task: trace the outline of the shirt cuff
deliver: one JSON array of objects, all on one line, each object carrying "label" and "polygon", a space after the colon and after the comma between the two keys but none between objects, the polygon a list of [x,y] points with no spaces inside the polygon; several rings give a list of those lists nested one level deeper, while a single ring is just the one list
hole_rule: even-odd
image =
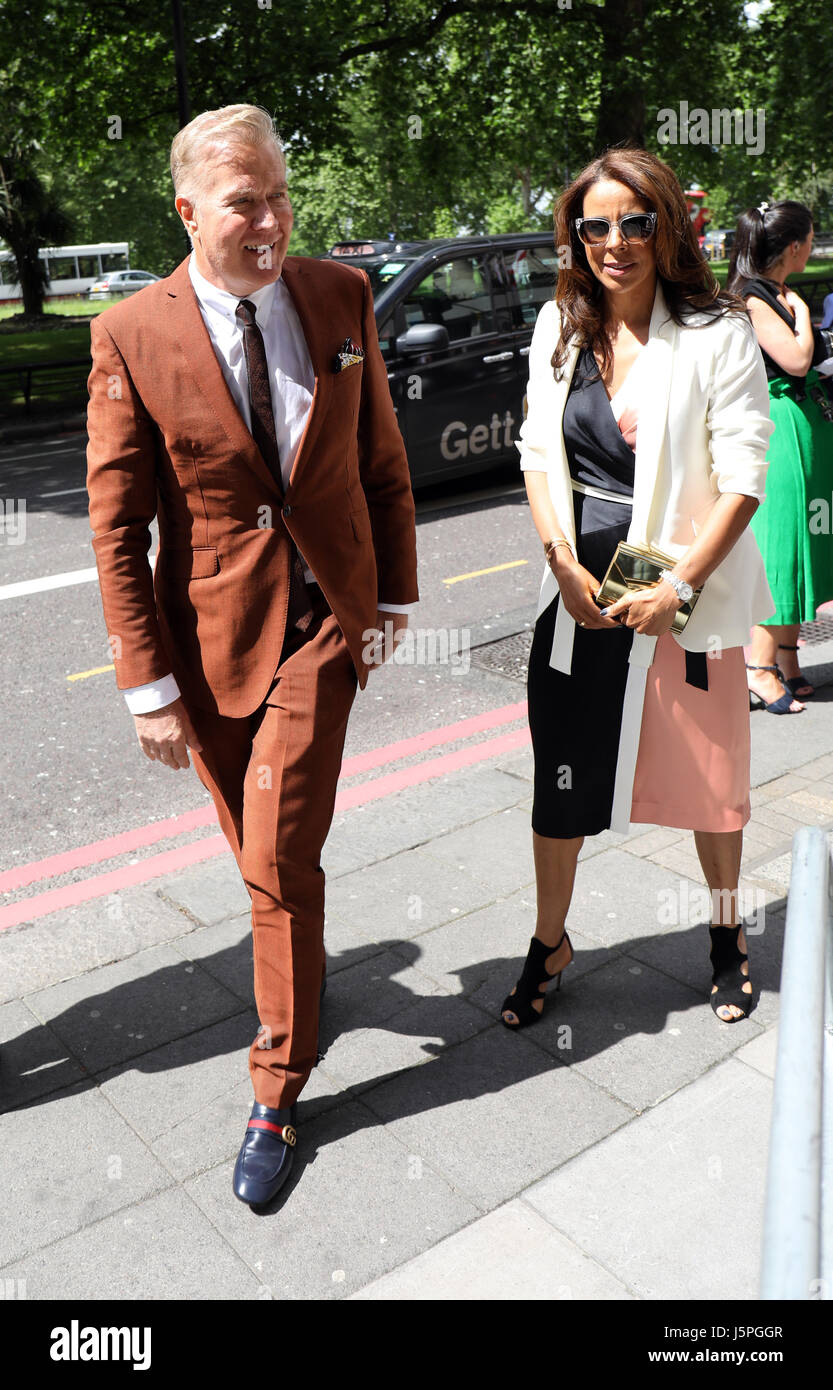
[{"label": "shirt cuff", "polygon": [[180,697],[180,690],[173,674],[169,674],[164,677],[136,687],[124,689],[123,691],[130,714],[140,714],[149,713],[160,709],[171,703]]},{"label": "shirt cuff", "polygon": [[377,601],[377,609],[380,611],[402,614],[408,614],[416,608],[417,603],[415,602],[409,604],[399,605]]}]

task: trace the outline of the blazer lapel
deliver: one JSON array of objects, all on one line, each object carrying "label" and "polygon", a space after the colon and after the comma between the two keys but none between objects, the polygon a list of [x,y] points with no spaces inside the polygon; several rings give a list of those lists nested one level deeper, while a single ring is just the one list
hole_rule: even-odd
[{"label": "blazer lapel", "polygon": [[659,484],[663,443],[665,435],[671,384],[672,363],[679,329],[670,318],[659,280],[657,281],[648,341],[642,351],[649,355],[650,362],[645,364],[649,371],[651,390],[649,406],[640,411],[637,430],[632,521],[628,533],[628,541],[648,544],[652,527],[652,511]]},{"label": "blazer lapel", "polygon": [[314,449],[329,402],[333,376],[332,360],[335,351],[328,332],[330,319],[325,307],[315,301],[309,272],[301,257],[288,257],[283,263],[282,278],[296,310],[307,345],[315,376],[314,394],[305,428],[297,449],[289,480],[289,488],[295,487],[305,460]]},{"label": "blazer lapel", "polygon": [[241,455],[257,475],[274,490],[275,481],[240,413],[229,389],[208,334],[188,272],[186,258],[169,278],[170,311],[174,332],[207,410],[211,412],[227,437],[234,452]]}]

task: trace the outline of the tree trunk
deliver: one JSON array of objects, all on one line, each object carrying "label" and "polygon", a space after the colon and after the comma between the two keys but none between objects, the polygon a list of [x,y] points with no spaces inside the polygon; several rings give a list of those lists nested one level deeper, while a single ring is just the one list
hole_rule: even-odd
[{"label": "tree trunk", "polygon": [[644,0],[605,0],[601,23],[603,37],[602,48],[601,94],[593,152],[598,156],[611,146],[627,142],[642,146],[644,142],[644,100],[641,67],[643,59],[643,44],[642,25]]}]

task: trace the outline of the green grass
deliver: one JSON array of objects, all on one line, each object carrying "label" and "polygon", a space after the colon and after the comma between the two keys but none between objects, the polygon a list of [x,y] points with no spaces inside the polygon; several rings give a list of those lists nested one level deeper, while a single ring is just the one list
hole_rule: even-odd
[{"label": "green grass", "polygon": [[0,366],[12,366],[18,363],[33,364],[85,356],[89,358],[90,346],[90,329],[86,324],[73,325],[59,331],[35,329],[4,333],[0,330]]},{"label": "green grass", "polygon": [[[826,257],[809,261],[805,269],[800,276],[791,276],[788,282],[789,286],[796,288],[800,292],[801,281],[820,279],[828,279],[833,277],[833,257]],[[728,271],[729,261],[727,259],[708,262],[719,283],[725,284]]]},{"label": "green grass", "polygon": [[[55,318],[58,322],[67,317],[93,317],[116,301],[114,299],[90,301],[80,296],[72,299],[53,302],[45,301],[44,310],[47,315]],[[20,302],[0,305],[0,332],[2,332],[4,321],[21,312],[22,306]]]}]

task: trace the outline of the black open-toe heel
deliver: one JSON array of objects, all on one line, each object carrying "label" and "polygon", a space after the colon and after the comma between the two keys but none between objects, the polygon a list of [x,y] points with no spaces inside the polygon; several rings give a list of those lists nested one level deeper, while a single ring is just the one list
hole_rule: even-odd
[{"label": "black open-toe heel", "polygon": [[[534,1023],[541,1017],[541,1013],[533,1007],[532,1000],[543,998],[547,987],[552,979],[556,979],[556,990],[560,989],[562,970],[572,961],[574,953],[566,928],[556,946],[549,946],[533,935],[521,976],[516,985],[501,1005],[501,1017],[506,1027],[516,1029]],[[566,938],[570,953],[569,958],[553,978],[546,969],[546,960],[560,949]],[[514,1013],[518,1021],[513,1023],[502,1017],[507,1010]]]},{"label": "black open-toe heel", "polygon": [[752,994],[744,991],[742,986],[750,980],[741,970],[742,963],[748,960],[748,956],[740,951],[737,944],[741,925],[734,928],[723,926],[709,928],[711,942],[710,959],[713,969],[712,983],[718,987],[711,995],[711,1007],[720,1021],[730,1023],[739,1021],[738,1016],[723,1017],[716,1011],[723,1006],[733,1005],[742,1010],[741,1017],[747,1017],[752,1007]]},{"label": "black open-toe heel", "polygon": [[[799,672],[798,676],[786,679],[783,675],[779,676],[782,682],[794,697],[800,700],[808,699],[817,692],[808,680]],[[782,650],[799,651],[798,645],[779,644],[777,649]],[[808,693],[799,694],[803,687]]]},{"label": "black open-toe heel", "polygon": [[[768,712],[779,715],[802,712],[790,710],[795,697],[793,693],[786,693],[774,701],[768,703],[755,691],[750,688],[749,693],[750,710],[754,710],[762,707]],[[764,670],[774,672],[783,685],[788,685],[777,665],[751,665],[746,662],[746,671]]]}]

